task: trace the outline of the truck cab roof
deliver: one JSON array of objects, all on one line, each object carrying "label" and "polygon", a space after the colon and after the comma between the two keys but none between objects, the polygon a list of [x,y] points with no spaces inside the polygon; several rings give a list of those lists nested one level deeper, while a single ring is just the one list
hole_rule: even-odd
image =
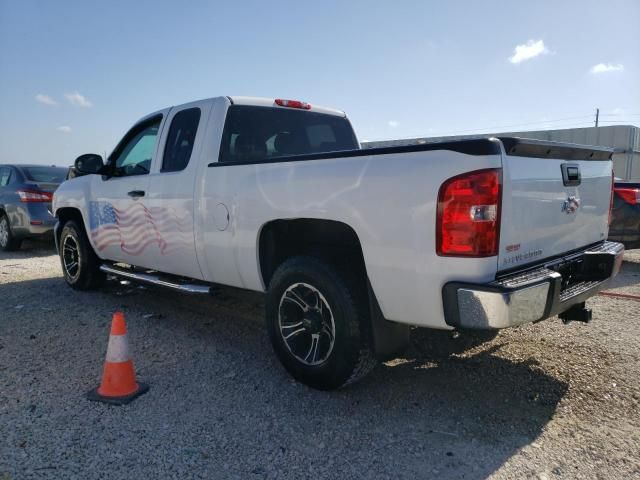
[{"label": "truck cab roof", "polygon": [[[137,123],[142,122],[157,115],[167,113],[165,112],[171,108],[182,108],[193,103],[222,98],[234,105],[256,106],[278,108],[286,108],[288,107],[278,105],[276,102],[277,98],[243,96],[222,96],[220,97],[212,97],[176,105],[155,111],[139,119]],[[332,115],[346,118],[346,113],[340,110],[316,105],[313,103],[307,111],[318,113]]]},{"label": "truck cab roof", "polygon": [[[282,107],[276,104],[276,99],[272,98],[262,97],[234,96],[229,96],[228,99],[235,105],[242,105],[257,106],[281,108],[288,108],[286,107]],[[327,107],[320,106],[313,104],[309,110],[314,112],[346,117],[346,115],[344,111],[339,110]]]}]

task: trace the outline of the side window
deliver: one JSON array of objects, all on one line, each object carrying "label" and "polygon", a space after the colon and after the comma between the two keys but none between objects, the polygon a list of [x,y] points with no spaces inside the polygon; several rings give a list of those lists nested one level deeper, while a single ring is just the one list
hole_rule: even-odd
[{"label": "side window", "polygon": [[0,167],[0,187],[3,187],[8,185],[10,178],[11,170],[8,168],[4,167],[4,168]]},{"label": "side window", "polygon": [[152,159],[155,149],[159,128],[161,121],[161,117],[157,117],[141,124],[135,127],[126,135],[112,155],[109,161],[114,167],[114,176],[125,176],[145,174],[149,174]]},{"label": "side window", "polygon": [[172,120],[165,147],[161,172],[172,172],[184,170],[188,164],[192,152],[201,114],[200,108],[190,108],[177,113]]}]

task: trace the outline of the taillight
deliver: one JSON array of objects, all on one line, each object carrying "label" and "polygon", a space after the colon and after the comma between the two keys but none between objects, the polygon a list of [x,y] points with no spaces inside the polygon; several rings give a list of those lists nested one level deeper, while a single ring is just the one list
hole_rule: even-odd
[{"label": "taillight", "polygon": [[443,183],[439,190],[437,210],[436,247],[438,255],[449,256],[487,257],[497,255],[499,246],[499,233],[501,198],[501,169],[489,169],[470,172],[449,179]]},{"label": "taillight", "polygon": [[17,193],[19,196],[21,202],[29,203],[34,202],[51,202],[53,198],[53,193],[36,190],[26,190],[18,190]]},{"label": "taillight", "polygon": [[302,109],[308,110],[311,109],[311,105],[308,103],[296,100],[276,99],[275,102],[278,105],[284,107]]},{"label": "taillight", "polygon": [[617,195],[624,201],[629,204],[634,205],[640,205],[640,189],[636,188],[621,188],[619,187],[614,190]]}]

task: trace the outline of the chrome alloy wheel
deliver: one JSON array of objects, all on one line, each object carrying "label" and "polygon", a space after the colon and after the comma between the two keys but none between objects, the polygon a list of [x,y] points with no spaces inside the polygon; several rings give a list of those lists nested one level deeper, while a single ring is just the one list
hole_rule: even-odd
[{"label": "chrome alloy wheel", "polygon": [[9,239],[9,228],[8,223],[6,217],[2,217],[1,219],[0,217],[0,246],[5,247],[7,246]]},{"label": "chrome alloy wheel", "polygon": [[63,245],[63,264],[67,274],[72,281],[75,281],[79,275],[80,271],[80,253],[77,241],[73,236],[67,235],[64,240]]},{"label": "chrome alloy wheel", "polygon": [[308,366],[320,365],[327,360],[333,351],[335,339],[335,324],[333,314],[326,299],[318,289],[306,283],[295,283],[287,288],[281,297],[278,312],[278,318],[280,334],[289,352],[299,361]]}]

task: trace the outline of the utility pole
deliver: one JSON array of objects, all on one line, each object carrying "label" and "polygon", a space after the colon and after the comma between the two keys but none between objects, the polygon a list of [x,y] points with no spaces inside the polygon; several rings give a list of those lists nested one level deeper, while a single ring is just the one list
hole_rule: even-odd
[{"label": "utility pole", "polygon": [[599,116],[599,108],[597,108],[596,111],[595,123],[595,127],[598,128]]}]

